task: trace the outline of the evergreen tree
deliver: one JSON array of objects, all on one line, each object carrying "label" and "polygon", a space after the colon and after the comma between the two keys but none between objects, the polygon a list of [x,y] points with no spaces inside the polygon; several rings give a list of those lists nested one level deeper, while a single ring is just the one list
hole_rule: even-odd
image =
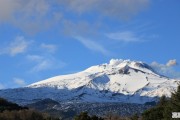
[{"label": "evergreen tree", "polygon": [[131,120],[138,120],[139,117],[138,114],[134,114],[130,119]]},{"label": "evergreen tree", "polygon": [[75,120],[103,120],[103,118],[99,117],[98,117],[95,115],[94,114],[91,118],[88,114],[88,112],[81,112],[79,115],[75,116]]},{"label": "evergreen tree", "polygon": [[165,112],[168,102],[167,98],[164,96],[163,95],[160,99],[158,104],[156,104],[158,105],[148,110],[144,111],[144,113],[142,115],[144,120],[160,120],[164,118],[165,116]]},{"label": "evergreen tree", "polygon": [[81,112],[80,115],[76,116],[75,115],[75,120],[91,120],[90,117],[87,112]]},{"label": "evergreen tree", "polygon": [[166,96],[163,95],[160,99],[157,105],[159,106],[163,106],[162,107],[167,105],[168,99],[167,100]]},{"label": "evergreen tree", "polygon": [[161,120],[163,117],[163,109],[164,111],[163,107],[158,106],[159,107],[155,106],[157,107],[154,107],[148,110],[144,111],[143,115],[142,113],[143,120]]},{"label": "evergreen tree", "polygon": [[18,106],[20,105],[10,102],[9,102],[6,100],[2,98],[0,98],[0,120],[60,120],[57,118],[58,119],[54,118],[53,118],[48,115],[37,111],[31,110],[30,110],[26,107]]},{"label": "evergreen tree", "polygon": [[103,120],[103,118],[99,117],[98,117],[95,115],[94,114],[91,118],[91,120]]},{"label": "evergreen tree", "polygon": [[171,106],[172,112],[180,112],[180,84],[177,89],[178,90],[173,93],[172,94],[170,102]]},{"label": "evergreen tree", "polygon": [[22,107],[17,104],[10,102],[2,98],[0,98],[0,112],[2,112],[6,110],[12,111],[13,110],[20,110],[29,109],[26,107]]},{"label": "evergreen tree", "polygon": [[168,99],[164,96],[161,97],[159,103],[154,107],[150,109],[143,112],[142,116],[144,120],[171,120],[172,118],[172,112],[180,112],[180,84],[177,89],[177,91],[173,92],[170,99]]}]

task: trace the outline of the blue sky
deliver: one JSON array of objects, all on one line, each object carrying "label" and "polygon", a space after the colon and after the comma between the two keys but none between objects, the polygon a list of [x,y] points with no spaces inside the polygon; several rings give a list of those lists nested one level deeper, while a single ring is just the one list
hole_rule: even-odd
[{"label": "blue sky", "polygon": [[178,64],[180,60],[180,54],[178,53],[180,50],[180,0],[105,0],[50,0],[30,0],[26,1],[22,0],[0,0],[0,72],[0,88],[12,88],[24,86],[53,76],[77,72],[85,69],[93,65],[95,65],[109,62],[109,60],[113,58],[120,59],[128,59],[142,61],[149,64],[160,73],[177,79],[180,78],[180,68]]}]

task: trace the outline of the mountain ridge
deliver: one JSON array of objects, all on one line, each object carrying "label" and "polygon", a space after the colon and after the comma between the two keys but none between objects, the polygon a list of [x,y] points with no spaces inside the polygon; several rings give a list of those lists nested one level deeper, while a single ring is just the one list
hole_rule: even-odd
[{"label": "mountain ridge", "polygon": [[0,91],[0,95],[8,99],[14,99],[18,100],[23,97],[26,101],[32,101],[36,99],[43,99],[50,98],[59,101],[89,102],[117,102],[134,103],[138,103],[142,104],[147,102],[156,101],[158,97],[160,97],[163,95],[170,97],[172,91],[176,90],[177,85],[179,82],[179,80],[170,79],[170,78],[160,75],[156,72],[147,64],[140,61],[134,61],[118,59],[113,59],[108,63],[107,63],[90,67],[83,71],[73,74],[56,76],[45,80],[34,83],[23,88],[16,89],[7,91],[9,90]]}]

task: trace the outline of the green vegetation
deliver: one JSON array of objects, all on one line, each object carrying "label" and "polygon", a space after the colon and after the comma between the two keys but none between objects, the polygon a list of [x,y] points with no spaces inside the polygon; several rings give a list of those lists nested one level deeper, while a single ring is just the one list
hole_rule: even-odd
[{"label": "green vegetation", "polygon": [[[172,112],[180,112],[180,86],[178,86],[177,91],[173,92],[171,96],[171,98],[167,98],[164,96],[161,97],[157,105],[147,110],[142,113],[142,117],[137,114],[134,115],[130,117],[122,117],[117,115],[111,114],[107,114],[102,118],[94,115],[92,116],[88,115],[88,112],[83,112],[78,115],[77,114],[74,118],[74,120],[171,120],[172,118]],[[31,110],[26,107],[23,107],[11,102],[8,102],[7,100],[0,98],[0,120],[60,120],[56,118],[53,118],[47,114],[45,113],[38,112],[34,110]],[[53,111],[49,111],[49,113],[53,113],[51,115],[55,116],[54,110]],[[74,112],[70,115],[69,113],[68,116],[74,116],[75,113]],[[62,114],[59,117],[64,119]],[[57,114],[60,114],[58,111]]]},{"label": "green vegetation", "polygon": [[41,113],[33,110],[22,110],[16,111],[18,110],[14,110],[12,111],[5,111],[1,113],[0,114],[0,120],[57,120],[59,119],[54,119],[49,116],[46,114]]},{"label": "green vegetation", "polygon": [[0,98],[0,112],[2,112],[6,110],[10,111],[13,110],[18,110],[29,109],[26,107],[22,107],[14,103],[9,102],[2,98]]},{"label": "green vegetation", "polygon": [[139,118],[138,114],[134,114],[131,118],[130,116],[130,120],[138,120]]},{"label": "green vegetation", "polygon": [[81,112],[79,115],[75,116],[74,120],[138,120],[139,118],[140,117],[136,114],[130,117],[124,117],[111,113],[106,114],[102,119],[102,117],[94,116],[96,115],[90,116],[89,116],[87,112]]},{"label": "green vegetation", "polygon": [[9,102],[2,98],[0,98],[0,120],[59,120],[54,118],[53,118],[48,115],[49,114],[42,113],[32,110],[30,110],[26,107],[22,107],[14,103]]},{"label": "green vegetation", "polygon": [[98,117],[94,115],[92,117],[87,114],[89,113],[85,112],[81,112],[79,115],[75,116],[74,120],[105,120],[103,118],[99,117]]},{"label": "green vegetation", "polygon": [[142,113],[142,116],[138,116],[138,114],[136,114],[130,117],[123,117],[116,115],[112,114],[108,114],[102,118],[95,117],[97,118],[93,119],[89,116],[87,112],[83,112],[79,115],[75,117],[75,120],[172,120],[172,112],[180,112],[180,84],[177,89],[177,91],[174,91],[171,96],[171,98],[167,98],[164,96],[161,97],[157,105],[147,110]]},{"label": "green vegetation", "polygon": [[175,90],[174,94],[173,92],[170,99],[169,97],[169,99],[164,96],[162,96],[158,104],[154,107],[150,109],[145,111],[142,115],[143,120],[171,120],[172,118],[172,112],[180,112],[180,87],[179,85],[176,92]]}]

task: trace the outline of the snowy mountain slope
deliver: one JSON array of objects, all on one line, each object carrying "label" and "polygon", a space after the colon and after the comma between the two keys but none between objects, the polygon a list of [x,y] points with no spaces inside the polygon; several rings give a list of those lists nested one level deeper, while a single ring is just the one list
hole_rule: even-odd
[{"label": "snowy mountain slope", "polygon": [[49,98],[54,99],[60,101],[77,101],[100,102],[115,102],[138,103],[143,103],[156,100],[156,98],[165,95],[169,97],[172,91],[176,89],[179,80],[175,80],[162,76],[158,74],[148,65],[142,62],[126,60],[120,60],[112,59],[109,64],[104,64],[91,67],[81,72],[73,74],[65,75],[58,76],[32,84],[24,88],[15,89],[7,90],[0,91],[0,96],[4,97],[10,100],[14,100],[20,103],[20,100],[22,103],[22,99],[28,102],[35,99],[40,99]]}]

